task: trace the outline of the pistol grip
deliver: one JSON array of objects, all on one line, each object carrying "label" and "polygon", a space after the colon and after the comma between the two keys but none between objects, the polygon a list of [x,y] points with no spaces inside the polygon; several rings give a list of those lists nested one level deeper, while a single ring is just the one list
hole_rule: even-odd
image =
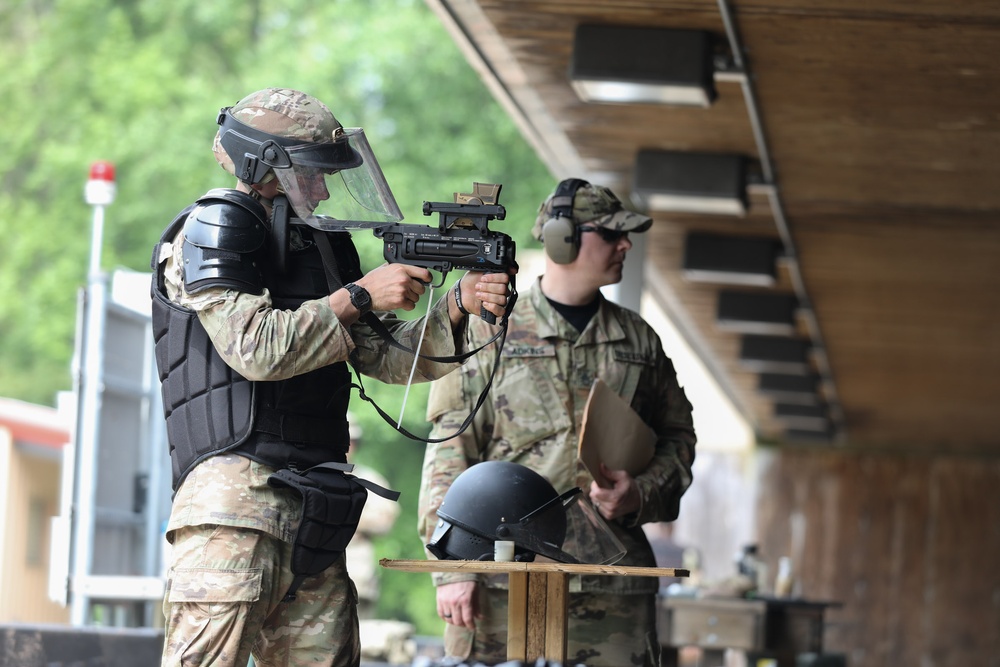
[{"label": "pistol grip", "polygon": [[480,310],[480,317],[488,323],[492,324],[496,324],[496,315],[489,311],[485,309],[485,306],[481,305]]}]

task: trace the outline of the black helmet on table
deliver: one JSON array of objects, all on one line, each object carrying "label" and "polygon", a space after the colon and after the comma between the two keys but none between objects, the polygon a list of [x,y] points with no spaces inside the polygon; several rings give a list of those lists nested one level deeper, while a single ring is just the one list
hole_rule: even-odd
[{"label": "black helmet on table", "polygon": [[495,541],[512,541],[515,546],[514,557],[515,561],[532,561],[538,555],[558,562],[604,564],[616,562],[624,555],[625,549],[588,502],[579,502],[583,492],[576,487],[560,495],[543,476],[523,465],[501,461],[486,461],[474,465],[459,475],[449,488],[437,513],[439,520],[427,548],[438,559],[493,560]]}]

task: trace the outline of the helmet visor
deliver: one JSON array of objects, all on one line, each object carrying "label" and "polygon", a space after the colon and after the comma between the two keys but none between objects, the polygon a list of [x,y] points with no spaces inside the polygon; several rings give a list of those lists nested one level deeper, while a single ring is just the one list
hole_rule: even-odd
[{"label": "helmet visor", "polygon": [[[297,218],[306,224],[325,231],[343,230],[343,225],[332,225],[334,221],[393,223],[402,220],[402,214],[362,129],[358,128],[345,129],[343,137],[334,144],[319,144],[298,146],[287,149],[292,164],[284,168],[274,167],[274,171]],[[351,155],[351,160],[339,159]],[[349,150],[343,151],[344,141]]]},{"label": "helmet visor", "polygon": [[500,539],[513,539],[517,545],[558,562],[611,565],[619,561],[627,553],[625,548],[599,514],[587,503],[581,501],[582,489],[573,488],[525,516],[516,524],[506,525],[506,532],[511,536]]}]

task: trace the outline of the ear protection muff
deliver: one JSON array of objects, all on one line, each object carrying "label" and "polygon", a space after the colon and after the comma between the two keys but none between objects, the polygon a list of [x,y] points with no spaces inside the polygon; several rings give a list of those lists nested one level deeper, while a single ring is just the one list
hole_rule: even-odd
[{"label": "ear protection muff", "polygon": [[542,240],[546,254],[557,264],[568,264],[573,262],[578,255],[580,242],[578,229],[572,217],[573,204],[577,191],[582,187],[590,185],[586,180],[571,178],[560,182],[551,200],[550,218],[542,225]]}]

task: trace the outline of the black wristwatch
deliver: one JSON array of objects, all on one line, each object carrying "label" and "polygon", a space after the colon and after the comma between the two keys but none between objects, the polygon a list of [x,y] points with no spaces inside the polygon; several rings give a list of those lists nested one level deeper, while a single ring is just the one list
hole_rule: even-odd
[{"label": "black wristwatch", "polygon": [[358,310],[362,316],[371,311],[371,298],[369,292],[364,288],[353,283],[350,283],[344,286],[349,292],[352,305]]}]

